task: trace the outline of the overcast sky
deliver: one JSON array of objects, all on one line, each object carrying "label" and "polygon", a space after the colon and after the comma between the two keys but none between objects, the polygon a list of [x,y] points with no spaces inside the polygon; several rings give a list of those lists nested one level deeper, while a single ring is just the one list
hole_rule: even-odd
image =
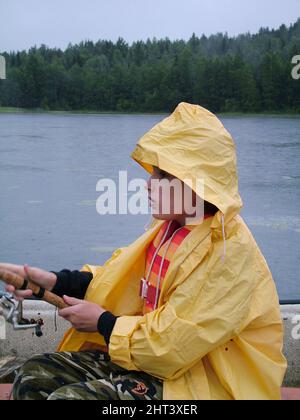
[{"label": "overcast sky", "polygon": [[115,41],[120,37],[124,38],[130,45],[133,41],[151,38],[189,39],[194,31],[198,36],[227,31],[230,36],[247,32],[256,33],[261,26],[273,28],[278,28],[283,22],[287,25],[295,22],[300,15],[300,0],[104,0],[0,0],[0,52],[27,49],[35,45],[45,44],[50,47],[66,48],[69,42],[76,43],[86,40],[108,39]]}]

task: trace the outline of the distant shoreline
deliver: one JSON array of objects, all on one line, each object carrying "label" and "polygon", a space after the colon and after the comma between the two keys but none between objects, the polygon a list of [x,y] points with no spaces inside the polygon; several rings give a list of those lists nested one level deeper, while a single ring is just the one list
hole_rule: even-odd
[{"label": "distant shoreline", "polygon": [[[33,109],[24,108],[8,107],[0,107],[0,114],[43,114],[66,115],[129,115],[168,115],[168,112],[164,112],[124,111],[104,111],[82,110],[55,110]],[[300,118],[300,113],[284,112],[268,112],[254,113],[232,112],[221,112],[216,115],[227,117],[237,117],[241,116],[246,117],[293,117]]]}]

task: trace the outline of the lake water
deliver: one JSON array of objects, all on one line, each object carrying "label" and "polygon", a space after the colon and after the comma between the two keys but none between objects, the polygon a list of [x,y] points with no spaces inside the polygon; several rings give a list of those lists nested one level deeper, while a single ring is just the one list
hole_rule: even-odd
[{"label": "lake water", "polygon": [[[84,263],[101,264],[109,257],[115,248],[128,244],[142,234],[150,216],[100,216],[96,211],[95,203],[101,193],[95,191],[98,179],[105,177],[117,180],[119,170],[128,170],[128,180],[137,177],[147,179],[147,175],[129,156],[140,136],[162,119],[163,115],[129,115],[13,114],[0,114],[0,230],[1,234],[0,261],[16,263],[27,263],[50,270],[79,269]],[[240,192],[244,203],[242,215],[253,233],[270,267],[282,299],[300,299],[300,211],[300,119],[280,117],[225,117],[221,120],[233,136],[237,145]]]}]

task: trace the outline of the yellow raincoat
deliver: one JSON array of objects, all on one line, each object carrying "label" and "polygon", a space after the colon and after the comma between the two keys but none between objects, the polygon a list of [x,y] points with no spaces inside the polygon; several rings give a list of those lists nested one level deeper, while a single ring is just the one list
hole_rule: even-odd
[{"label": "yellow raincoat", "polygon": [[[282,354],[283,330],[276,288],[266,262],[249,230],[239,213],[243,204],[238,192],[238,184],[235,146],[231,137],[216,116],[200,106],[180,103],[172,115],[158,124],[141,138],[131,156],[151,174],[153,164],[181,179],[203,179],[205,183],[204,198],[219,209],[215,216],[196,226],[179,247],[172,260],[163,283],[157,309],[143,316],[142,311],[143,302],[139,296],[140,279],[144,275],[146,251],[148,246],[158,232],[163,222],[155,219],[147,231],[133,243],[115,251],[110,259],[102,266],[85,265],[81,270],[90,270],[95,276],[87,291],[86,299],[96,303],[118,316],[110,341],[109,352],[112,361],[128,370],[144,371],[163,380],[163,399],[201,400],[208,399],[280,399],[280,389],[286,369],[286,360]],[[102,336],[97,333],[80,333],[71,328],[66,334],[59,348],[60,351],[78,351],[86,348],[105,344]]]}]

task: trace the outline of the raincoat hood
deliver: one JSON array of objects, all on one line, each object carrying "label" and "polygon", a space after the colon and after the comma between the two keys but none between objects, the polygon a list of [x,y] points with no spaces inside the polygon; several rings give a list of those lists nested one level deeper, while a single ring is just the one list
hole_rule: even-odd
[{"label": "raincoat hood", "polygon": [[[243,205],[238,190],[238,181],[236,155],[236,148],[232,138],[219,119],[213,114],[201,106],[181,102],[172,114],[157,124],[140,139],[131,157],[141,165],[151,174],[154,165],[183,181],[187,178],[191,180],[191,188],[195,191],[196,179],[204,181],[204,194],[201,198],[215,205],[224,216],[225,222],[229,221],[239,212]],[[218,212],[211,226],[219,226],[221,216]]]}]

